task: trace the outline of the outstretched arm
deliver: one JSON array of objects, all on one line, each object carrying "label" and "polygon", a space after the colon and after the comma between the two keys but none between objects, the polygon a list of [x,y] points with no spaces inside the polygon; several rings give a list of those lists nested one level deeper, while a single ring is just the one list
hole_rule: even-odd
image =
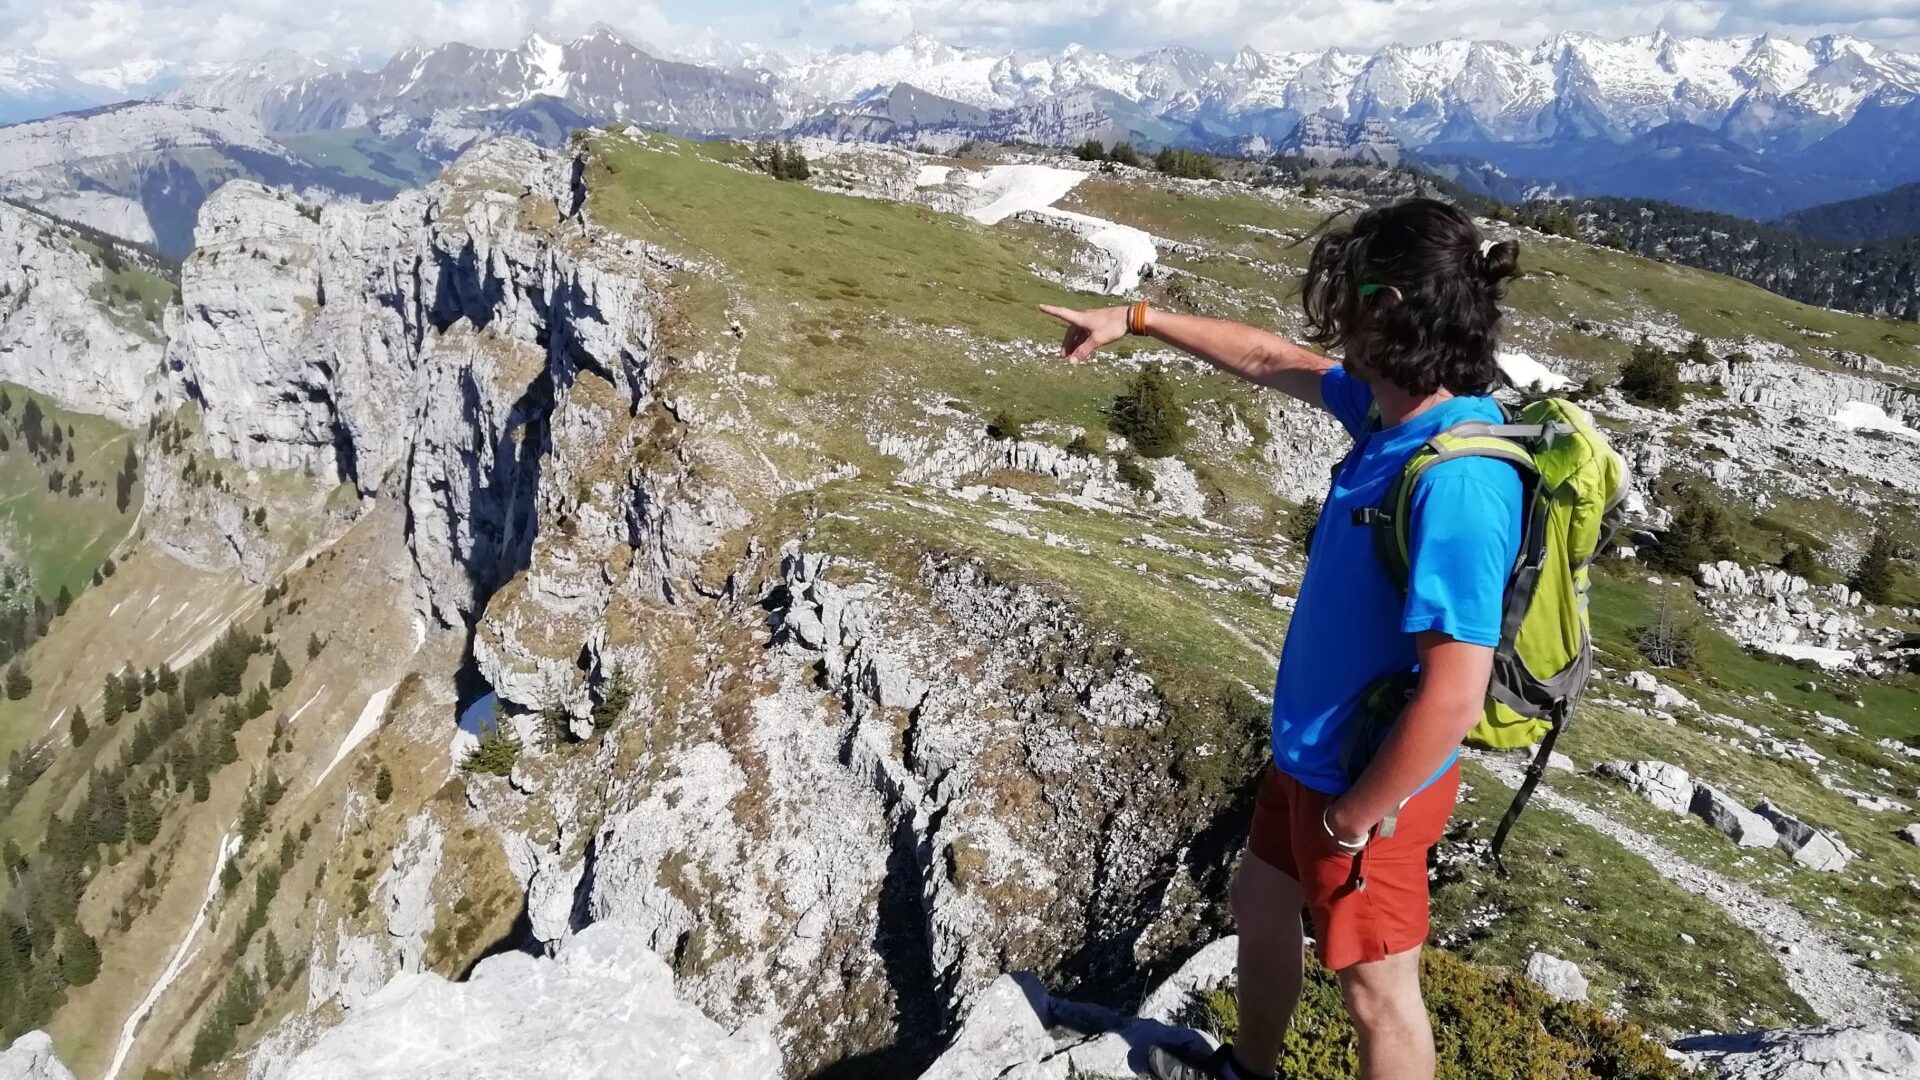
[{"label": "outstretched arm", "polygon": [[[1153,309],[1145,320],[1148,335],[1193,355],[1230,374],[1257,385],[1273,388],[1313,405],[1324,406],[1320,389],[1322,373],[1335,365],[1332,360],[1264,330],[1229,321]],[[1072,363],[1084,362],[1098,349],[1128,335],[1128,306],[1078,310],[1042,304],[1039,310],[1067,324],[1061,354]]]}]

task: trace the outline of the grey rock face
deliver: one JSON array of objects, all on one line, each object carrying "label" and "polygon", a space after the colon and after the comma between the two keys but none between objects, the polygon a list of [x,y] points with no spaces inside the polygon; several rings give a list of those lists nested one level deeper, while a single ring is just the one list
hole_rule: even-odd
[{"label": "grey rock face", "polygon": [[0,377],[50,396],[68,408],[105,417],[129,426],[142,422],[153,412],[161,352],[161,327],[149,322],[139,306],[102,299],[107,274],[101,262],[79,246],[77,234],[44,216],[7,203],[0,203]]},{"label": "grey rock face", "polygon": [[1920,1038],[1888,1026],[1793,1029],[1744,1035],[1703,1036],[1681,1040],[1674,1046],[1689,1062],[1717,1080],[1903,1080],[1920,1075]]},{"label": "grey rock face", "polygon": [[1589,992],[1589,984],[1577,965],[1537,950],[1529,958],[1524,971],[1524,976],[1560,1001],[1587,1001]]},{"label": "grey rock face", "polygon": [[645,250],[599,232],[579,217],[570,160],[509,139],[475,149],[435,185],[373,208],[333,204],[323,212],[253,183],[230,183],[208,201],[196,232],[198,247],[182,268],[183,305],[172,324],[168,360],[176,398],[197,403],[214,453],[252,468],[303,472],[322,484],[352,484],[361,494],[396,493],[406,503],[419,606],[449,626],[471,618],[494,588],[528,563],[539,504],[572,488],[568,457],[548,453],[572,429],[567,410],[582,377],[611,383],[629,413],[645,402],[654,377],[647,360],[653,332]]},{"label": "grey rock face", "polygon": [[1685,769],[1669,763],[1657,761],[1609,761],[1596,766],[1595,773],[1621,781],[1636,793],[1658,808],[1674,813],[1687,813],[1694,799],[1694,784]]},{"label": "grey rock face", "polygon": [[1750,810],[1724,792],[1708,784],[1702,783],[1696,786],[1690,809],[1695,814],[1736,842],[1741,847],[1771,847],[1776,843],[1777,835],[1772,824],[1769,820]]},{"label": "grey rock face", "polygon": [[675,996],[671,971],[628,927],[607,923],[593,926],[568,941],[551,960],[511,952],[482,961],[465,983],[453,983],[430,973],[401,974],[293,1060],[276,1080],[444,1080],[485,1076],[594,1080],[639,1077],[697,1080],[761,1080],[782,1075],[781,1052],[762,1027],[730,1034]]},{"label": "grey rock face", "polygon": [[1844,869],[1855,854],[1836,836],[1805,823],[1768,800],[1763,800],[1754,809],[1755,813],[1772,822],[1779,835],[1779,842],[1801,865],[1827,872],[1837,872]]},{"label": "grey rock face", "polygon": [[416,972],[422,969],[426,938],[433,930],[435,918],[434,883],[440,869],[443,832],[438,820],[430,813],[422,812],[409,819],[404,837],[393,849],[388,870],[382,879],[388,933],[398,946],[399,971]]},{"label": "grey rock face", "polygon": [[1915,823],[1907,826],[1898,833],[1899,838],[1914,846],[1920,846],[1920,823]]},{"label": "grey rock face", "polygon": [[45,1031],[34,1030],[20,1036],[0,1054],[0,1080],[74,1080],[74,1074],[65,1067],[56,1056],[51,1038]]},{"label": "grey rock face", "polygon": [[1198,1051],[1211,1050],[1201,1034],[1176,1024],[1175,1015],[1187,1007],[1195,991],[1219,987],[1232,977],[1238,938],[1230,937],[1210,942],[1152,991],[1133,1016],[1053,996],[1029,973],[1002,975],[981,992],[949,1045],[922,1076],[920,1080],[992,1080],[1017,1077],[1023,1080],[1064,1080],[1084,1076],[1125,1076],[1145,1072],[1146,1048],[1159,1044],[1186,1045]]}]

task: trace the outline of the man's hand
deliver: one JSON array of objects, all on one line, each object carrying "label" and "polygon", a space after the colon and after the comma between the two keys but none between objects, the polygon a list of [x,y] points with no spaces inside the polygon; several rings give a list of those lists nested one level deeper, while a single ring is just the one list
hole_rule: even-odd
[{"label": "man's hand", "polygon": [[1366,842],[1378,820],[1362,821],[1357,819],[1355,808],[1350,800],[1343,797],[1336,799],[1327,806],[1323,820],[1326,829],[1337,843],[1351,849]]},{"label": "man's hand", "polygon": [[1127,336],[1129,308],[1125,306],[1082,310],[1077,310],[1051,305],[1039,305],[1040,311],[1067,324],[1067,328],[1062,345],[1062,356],[1072,363],[1086,362],[1097,349]]}]

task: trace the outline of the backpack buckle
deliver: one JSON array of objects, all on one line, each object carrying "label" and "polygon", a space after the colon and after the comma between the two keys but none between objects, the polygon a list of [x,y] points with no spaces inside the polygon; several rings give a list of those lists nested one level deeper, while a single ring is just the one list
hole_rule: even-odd
[{"label": "backpack buckle", "polygon": [[1391,525],[1392,516],[1376,507],[1354,508],[1350,516],[1352,525],[1359,527],[1387,527]]}]

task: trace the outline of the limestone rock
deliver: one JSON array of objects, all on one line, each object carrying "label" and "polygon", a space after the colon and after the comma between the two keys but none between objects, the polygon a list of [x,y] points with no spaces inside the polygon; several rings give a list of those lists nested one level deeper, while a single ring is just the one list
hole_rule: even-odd
[{"label": "limestone rock", "polygon": [[1914,823],[1907,826],[1898,832],[1899,838],[1912,845],[1920,846],[1920,823]]},{"label": "limestone rock", "polygon": [[1680,1040],[1675,1047],[1690,1063],[1716,1080],[1907,1080],[1920,1075],[1920,1038],[1889,1026],[1843,1028],[1835,1027],[1781,1030],[1748,1034],[1702,1036]]},{"label": "limestone rock", "polygon": [[1577,965],[1537,950],[1529,958],[1524,971],[1525,977],[1539,986],[1550,995],[1562,1001],[1587,1001],[1589,992],[1589,984]]},{"label": "limestone rock", "polygon": [[731,1035],[675,995],[671,971],[628,926],[608,923],[591,926],[566,942],[551,960],[511,952],[483,960],[465,983],[452,983],[432,973],[401,974],[293,1060],[279,1080],[448,1080],[473,1076],[589,1080],[638,1077],[692,1080],[761,1080],[782,1075],[782,1055],[770,1036],[757,1026]]},{"label": "limestone rock", "polygon": [[1755,813],[1772,822],[1779,836],[1779,842],[1797,862],[1812,869],[1830,872],[1842,871],[1855,855],[1838,837],[1801,821],[1764,798],[1754,809]]},{"label": "limestone rock", "polygon": [[405,835],[392,851],[387,872],[381,877],[388,931],[398,947],[399,970],[404,972],[420,971],[423,966],[425,943],[434,926],[436,906],[432,889],[440,868],[443,832],[438,820],[430,812],[422,811],[408,820]]},{"label": "limestone rock", "polygon": [[0,1054],[0,1080],[75,1080],[73,1073],[66,1068],[56,1056],[51,1038],[44,1030],[34,1030],[22,1034]]},{"label": "limestone rock", "polygon": [[1146,1051],[1154,1045],[1171,1044],[1206,1052],[1212,1047],[1203,1034],[1176,1024],[1176,1015],[1188,1007],[1195,991],[1218,987],[1232,976],[1238,938],[1226,937],[1206,945],[1149,994],[1134,1016],[1050,995],[1036,978],[1026,973],[1000,976],[977,999],[948,1047],[922,1076],[920,1080],[1071,1080],[1076,1077],[1121,1077],[1146,1072]]},{"label": "limestone rock", "polygon": [[129,427],[144,421],[155,410],[156,375],[163,349],[161,326],[148,320],[139,304],[102,298],[107,274],[99,259],[80,246],[78,235],[47,217],[0,201],[0,378],[48,395],[70,409],[103,416]]},{"label": "limestone rock", "polygon": [[1750,810],[1726,793],[1706,783],[1700,783],[1696,787],[1690,808],[1692,812],[1736,842],[1739,846],[1761,848],[1774,846],[1778,837],[1770,820]]},{"label": "limestone rock", "polygon": [[1597,774],[1622,781],[1633,791],[1658,808],[1674,813],[1686,813],[1692,804],[1694,796],[1694,785],[1686,770],[1676,765],[1659,761],[1608,761],[1596,767]]}]

